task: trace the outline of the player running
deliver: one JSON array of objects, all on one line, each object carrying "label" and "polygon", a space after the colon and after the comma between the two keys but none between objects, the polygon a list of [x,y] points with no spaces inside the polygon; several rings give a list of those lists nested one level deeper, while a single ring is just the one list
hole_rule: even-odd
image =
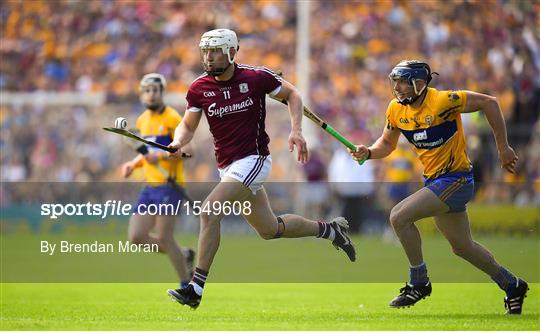
[{"label": "player running", "polygon": [[471,162],[468,158],[460,113],[483,111],[493,131],[502,167],[513,174],[518,157],[508,143],[505,123],[498,103],[495,97],[470,91],[440,91],[428,87],[433,75],[428,64],[417,60],[402,61],[392,69],[389,78],[395,99],[390,102],[386,113],[387,123],[381,137],[371,146],[358,145],[353,157],[358,160],[386,158],[395,148],[401,132],[411,143],[424,167],[424,187],[398,203],[390,212],[390,222],[402,245],[410,263],[410,279],[401,290],[399,295],[390,302],[390,306],[398,308],[410,306],[431,294],[432,288],[422,254],[420,233],[414,223],[418,220],[433,216],[438,228],[452,246],[453,252],[489,275],[507,293],[504,302],[508,314],[521,314],[523,301],[528,289],[528,284],[497,263],[490,251],[472,239],[466,207],[466,203],[472,198],[474,185]]},{"label": "player running", "polygon": [[[266,113],[265,98],[267,94],[288,101],[292,127],[288,140],[291,153],[296,146],[298,162],[305,163],[308,159],[308,150],[302,132],[301,123],[303,106],[301,97],[295,87],[264,67],[254,67],[235,63],[234,58],[239,48],[236,32],[226,29],[216,29],[203,34],[199,45],[202,64],[206,72],[192,83],[187,94],[187,109],[184,119],[176,129],[174,140],[169,146],[178,149],[177,156],[191,140],[204,112],[214,139],[215,150],[221,181],[210,193],[203,205],[224,202],[250,202],[252,213],[242,215],[263,239],[290,238],[313,236],[330,240],[335,247],[343,249],[351,261],[355,261],[355,249],[347,234],[348,222],[341,216],[329,222],[316,222],[294,214],[276,216],[272,211],[263,185],[270,172],[272,160],[268,147],[269,138],[265,130],[265,119]],[[193,279],[185,289],[168,290],[169,295],[178,302],[197,309],[201,299],[205,282],[220,241],[220,221],[224,216],[206,213],[200,216],[201,225],[198,248],[198,260]]]},{"label": "player running", "polygon": [[[122,173],[125,178],[129,177],[135,168],[142,167],[147,184],[141,192],[134,208],[135,215],[130,218],[128,236],[130,242],[138,244],[158,244],[159,252],[167,254],[176,271],[182,285],[186,286],[191,278],[194,253],[192,249],[179,247],[174,238],[175,215],[163,213],[159,215],[146,215],[146,208],[151,204],[171,204],[175,207],[179,200],[184,199],[182,186],[184,185],[183,160],[171,159],[166,153],[155,148],[142,145],[137,149],[138,155],[132,160],[122,165]],[[166,79],[160,74],[152,73],[144,76],[140,83],[140,98],[146,109],[137,119],[136,126],[141,135],[147,139],[166,145],[172,141],[174,130],[183,119],[176,110],[164,104],[163,96],[166,85]],[[156,232],[155,237],[149,234],[153,228]]]}]

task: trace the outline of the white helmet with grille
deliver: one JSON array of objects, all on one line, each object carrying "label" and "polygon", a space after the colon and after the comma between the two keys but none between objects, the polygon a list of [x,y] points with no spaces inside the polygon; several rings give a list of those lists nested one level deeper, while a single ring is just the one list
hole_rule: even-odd
[{"label": "white helmet with grille", "polygon": [[230,53],[230,48],[239,49],[239,44],[237,36],[235,32],[229,29],[216,29],[214,30],[208,31],[203,34],[200,41],[199,46],[200,49],[220,48],[224,54],[228,56],[229,63],[233,63],[233,59]]}]

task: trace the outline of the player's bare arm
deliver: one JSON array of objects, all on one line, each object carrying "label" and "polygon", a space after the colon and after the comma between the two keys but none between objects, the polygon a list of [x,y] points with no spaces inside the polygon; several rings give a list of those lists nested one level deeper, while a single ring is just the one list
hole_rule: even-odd
[{"label": "player's bare arm", "polygon": [[133,170],[140,166],[144,157],[142,154],[138,154],[135,158],[123,164],[121,170],[123,178],[127,178],[132,174]]},{"label": "player's bare arm", "polygon": [[515,173],[515,168],[518,158],[515,152],[508,142],[506,127],[503,115],[496,97],[491,96],[471,91],[466,91],[467,97],[467,103],[464,109],[463,113],[469,113],[479,111],[483,111],[487,120],[491,127],[494,135],[502,168],[506,169],[509,173]]},{"label": "player's bare arm", "polygon": [[202,116],[202,112],[194,112],[187,110],[183,119],[180,123],[175,130],[174,137],[173,141],[169,145],[169,147],[175,148],[178,150],[174,153],[170,153],[169,156],[176,158],[180,158],[183,152],[189,152],[186,150],[192,150],[187,146],[192,139]]},{"label": "player's bare arm", "polygon": [[288,139],[289,149],[291,153],[294,149],[295,145],[298,151],[297,160],[302,163],[307,162],[309,158],[307,144],[302,134],[302,126],[303,104],[302,99],[297,89],[287,81],[283,80],[282,86],[279,92],[275,97],[279,99],[283,99],[287,101],[291,120],[291,132]]},{"label": "player's bare arm", "polygon": [[369,148],[364,145],[356,145],[356,151],[354,152],[348,149],[354,159],[358,161],[362,160],[371,159],[379,159],[384,158],[390,154],[396,147],[400,134],[399,130],[391,128],[385,127],[385,128],[382,134]]},{"label": "player's bare arm", "polygon": [[160,159],[163,159],[166,155],[167,157],[167,153],[165,152],[155,151],[157,152],[152,152],[145,155],[144,157],[147,162],[154,165],[158,163]]}]

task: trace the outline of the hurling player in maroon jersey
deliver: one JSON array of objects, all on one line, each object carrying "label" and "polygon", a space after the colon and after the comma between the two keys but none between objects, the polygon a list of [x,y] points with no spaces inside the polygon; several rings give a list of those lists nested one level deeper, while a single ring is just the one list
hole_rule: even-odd
[{"label": "hurling player in maroon jersey", "polygon": [[[272,159],[268,148],[269,138],[265,130],[266,107],[265,102],[266,95],[287,100],[292,126],[288,141],[290,152],[297,148],[297,161],[304,164],[308,159],[308,151],[301,127],[303,103],[298,91],[295,87],[264,67],[254,67],[235,63],[234,58],[239,48],[238,40],[234,30],[218,29],[204,33],[199,44],[202,65],[206,73],[192,82],[187,94],[187,110],[183,119],[175,131],[174,140],[169,146],[179,150],[174,155],[179,156],[185,145],[190,142],[204,112],[214,139],[215,151],[221,181],[209,195],[203,205],[228,202],[250,202],[250,213],[242,213],[245,219],[263,239],[313,237],[329,239],[335,247],[343,249],[351,261],[355,261],[355,249],[347,234],[348,222],[341,216],[329,222],[318,222],[293,214],[276,216],[271,209],[263,184],[270,172]],[[201,299],[205,282],[220,241],[220,224],[223,214],[201,213],[200,218],[200,231],[198,249],[198,262],[193,278],[187,287],[168,291],[169,295],[178,302],[197,309]]]}]

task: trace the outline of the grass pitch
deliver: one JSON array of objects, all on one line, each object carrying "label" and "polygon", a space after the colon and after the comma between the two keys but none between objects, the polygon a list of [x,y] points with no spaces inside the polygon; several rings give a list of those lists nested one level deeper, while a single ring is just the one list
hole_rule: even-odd
[{"label": "grass pitch", "polygon": [[539,328],[540,299],[539,284],[532,284],[522,316],[508,316],[504,314],[502,299],[503,295],[494,284],[435,284],[432,296],[407,309],[393,309],[388,307],[388,302],[397,292],[401,284],[237,284],[211,283],[206,286],[203,301],[197,311],[168,300],[165,291],[171,284],[1,284],[1,329],[20,330],[197,330],[535,330]]},{"label": "grass pitch", "polygon": [[[249,235],[225,235],[207,284],[201,306],[194,311],[169,300],[165,291],[178,285],[162,282],[177,279],[165,255],[149,254],[130,255],[94,254],[47,255],[39,253],[39,241],[44,239],[55,241],[62,239],[89,241],[95,237],[79,233],[57,234],[9,234],[0,236],[1,275],[3,281],[0,285],[0,329],[5,330],[536,330],[540,329],[539,241],[536,236],[522,237],[486,235],[477,239],[489,247],[500,262],[530,282],[530,291],[521,317],[504,315],[503,293],[488,277],[451,253],[448,243],[440,236],[424,236],[423,243],[430,276],[434,282],[432,296],[407,309],[390,309],[387,304],[396,294],[408,276],[406,259],[399,245],[384,242],[376,237],[354,237],[358,252],[358,262],[350,263],[342,252],[336,252],[327,241],[313,239],[264,241]],[[196,235],[182,235],[180,241],[183,245],[196,246]],[[125,239],[125,232],[99,236],[99,240]],[[69,283],[80,280],[91,281],[87,283]],[[115,284],[106,280],[123,281]],[[142,283],[128,283],[141,279]]]}]

